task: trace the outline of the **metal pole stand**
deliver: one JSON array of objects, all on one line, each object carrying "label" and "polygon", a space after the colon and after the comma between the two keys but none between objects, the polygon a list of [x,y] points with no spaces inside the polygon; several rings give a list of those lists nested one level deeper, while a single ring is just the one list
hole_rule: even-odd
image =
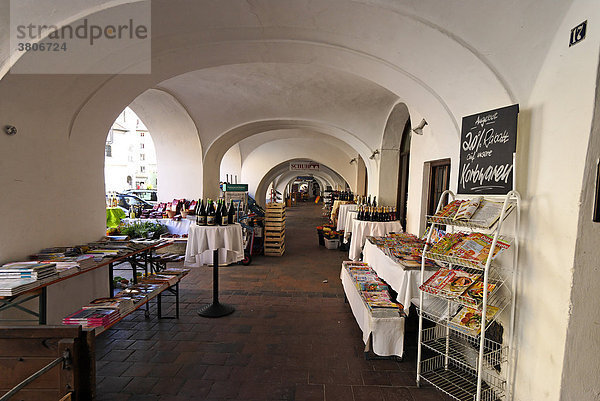
[{"label": "metal pole stand", "polygon": [[206,305],[201,308],[198,312],[199,315],[203,317],[216,318],[226,316],[234,312],[235,308],[229,305],[219,303],[218,296],[218,271],[219,261],[218,250],[214,250],[213,255],[213,300],[212,304]]}]

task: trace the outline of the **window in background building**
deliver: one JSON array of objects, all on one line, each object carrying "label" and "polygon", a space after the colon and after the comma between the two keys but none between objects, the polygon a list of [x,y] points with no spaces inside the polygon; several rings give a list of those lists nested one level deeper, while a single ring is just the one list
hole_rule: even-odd
[{"label": "window in background building", "polygon": [[145,166],[140,166],[140,172],[143,173],[147,170],[146,169]]},{"label": "window in background building", "polygon": [[145,154],[140,154],[140,161],[144,161],[145,159]]},{"label": "window in background building", "polygon": [[112,157],[112,149],[111,145],[108,145],[108,143],[105,147],[105,156],[108,157]]},{"label": "window in background building", "polygon": [[144,149],[144,143],[140,143],[140,149]]}]

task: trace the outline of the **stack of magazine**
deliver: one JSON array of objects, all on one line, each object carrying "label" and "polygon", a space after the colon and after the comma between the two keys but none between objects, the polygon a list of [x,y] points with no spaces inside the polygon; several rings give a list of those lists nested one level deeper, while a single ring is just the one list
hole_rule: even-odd
[{"label": "stack of magazine", "polygon": [[379,278],[374,270],[366,262],[356,262],[346,261],[342,264],[352,279],[362,298],[369,310],[373,311],[379,309],[392,309],[403,313],[403,305],[393,301],[390,296],[387,285]]}]

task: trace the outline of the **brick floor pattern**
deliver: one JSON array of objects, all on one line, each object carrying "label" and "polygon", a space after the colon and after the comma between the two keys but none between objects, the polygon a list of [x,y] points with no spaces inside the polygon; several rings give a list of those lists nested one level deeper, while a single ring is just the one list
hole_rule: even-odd
[{"label": "brick floor pattern", "polygon": [[[235,306],[236,310],[231,316],[215,319],[200,317],[197,313],[199,307],[210,302],[212,295],[212,271],[210,267],[195,268],[180,284],[181,315],[179,320],[157,320],[155,305],[151,305],[152,318],[145,320],[143,312],[136,312],[97,338],[97,384],[98,400],[124,401],[177,400],[217,400],[374,401],[436,401],[449,399],[431,387],[416,388],[414,333],[407,333],[407,348],[403,361],[365,359],[361,332],[344,297],[339,275],[342,260],[347,259],[347,252],[326,249],[318,244],[315,227],[323,222],[320,206],[308,203],[287,209],[286,250],[284,257],[256,256],[250,266],[234,265],[220,268],[220,301]],[[173,313],[173,305],[163,302],[163,314]]]}]

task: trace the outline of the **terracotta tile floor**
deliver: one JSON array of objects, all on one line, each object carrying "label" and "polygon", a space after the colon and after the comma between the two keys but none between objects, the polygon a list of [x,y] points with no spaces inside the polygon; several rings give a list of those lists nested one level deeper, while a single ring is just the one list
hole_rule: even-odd
[{"label": "terracotta tile floor", "polygon": [[[157,320],[155,304],[151,305],[152,318],[145,320],[142,312],[136,312],[97,338],[97,378],[98,400],[224,400],[415,401],[442,400],[447,399],[432,388],[415,388],[415,331],[408,331],[405,359],[401,362],[386,360],[365,360],[361,332],[344,297],[339,275],[341,262],[348,253],[319,247],[315,227],[322,222],[320,206],[308,203],[287,209],[286,252],[283,257],[256,256],[251,266],[234,265],[220,268],[220,301],[236,306],[233,315],[217,319],[207,319],[197,315],[197,309],[211,300],[212,270],[207,267],[194,269],[181,283],[181,315],[179,320]],[[163,302],[163,314],[173,313],[173,306],[165,307]]]}]

